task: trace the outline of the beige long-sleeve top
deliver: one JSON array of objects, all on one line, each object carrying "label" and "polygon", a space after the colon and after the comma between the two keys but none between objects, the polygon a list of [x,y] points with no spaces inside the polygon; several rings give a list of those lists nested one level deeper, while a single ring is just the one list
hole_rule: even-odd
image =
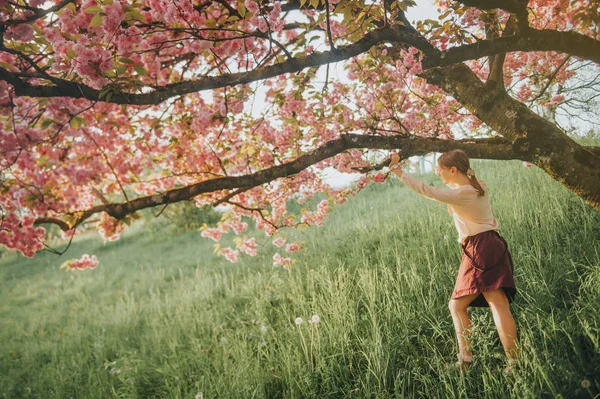
[{"label": "beige long-sleeve top", "polygon": [[485,195],[480,197],[477,190],[469,184],[461,186],[454,184],[449,184],[450,189],[444,189],[431,186],[416,178],[403,172],[399,179],[412,190],[432,200],[447,204],[448,211],[453,217],[456,228],[458,232],[458,242],[463,243],[466,237],[490,230],[494,230],[498,231],[499,225],[492,212],[486,184],[482,181],[478,179],[479,183],[485,191]]}]

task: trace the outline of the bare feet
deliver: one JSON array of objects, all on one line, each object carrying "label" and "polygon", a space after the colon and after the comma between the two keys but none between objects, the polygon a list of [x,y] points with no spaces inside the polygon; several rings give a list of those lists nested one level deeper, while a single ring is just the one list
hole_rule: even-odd
[{"label": "bare feet", "polygon": [[516,367],[517,361],[517,359],[511,358],[513,359],[508,359],[508,365],[504,370],[504,374],[507,375],[513,375]]},{"label": "bare feet", "polygon": [[460,352],[458,355],[457,353],[458,360],[455,364],[456,368],[460,369],[465,371],[469,369],[469,368],[472,364],[472,357],[470,356],[462,355]]}]

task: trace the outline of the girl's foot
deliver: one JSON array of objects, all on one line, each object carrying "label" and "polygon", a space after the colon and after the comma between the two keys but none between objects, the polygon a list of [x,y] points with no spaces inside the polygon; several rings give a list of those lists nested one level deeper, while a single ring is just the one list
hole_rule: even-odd
[{"label": "girl's foot", "polygon": [[507,375],[513,375],[517,364],[517,359],[513,358],[509,359],[508,360],[508,365],[504,370],[504,374]]},{"label": "girl's foot", "polygon": [[461,370],[468,370],[469,368],[472,364],[472,357],[470,356],[462,355],[460,352],[458,355],[457,353],[458,360],[455,364],[456,368],[460,369]]}]

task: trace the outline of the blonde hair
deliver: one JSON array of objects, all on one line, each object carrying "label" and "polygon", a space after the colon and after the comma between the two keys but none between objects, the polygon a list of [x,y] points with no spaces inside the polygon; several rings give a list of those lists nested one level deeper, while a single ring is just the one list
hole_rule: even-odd
[{"label": "blonde hair", "polygon": [[475,176],[475,172],[470,168],[470,163],[468,155],[464,151],[459,149],[455,149],[447,152],[442,153],[438,160],[439,164],[448,169],[452,167],[456,167],[458,171],[466,175],[469,179],[472,186],[478,190],[478,195],[482,197],[485,193],[485,191],[481,186],[478,180]]}]

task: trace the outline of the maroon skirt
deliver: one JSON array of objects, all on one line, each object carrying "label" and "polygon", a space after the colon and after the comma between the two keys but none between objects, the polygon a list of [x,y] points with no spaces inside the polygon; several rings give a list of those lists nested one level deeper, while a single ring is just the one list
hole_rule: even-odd
[{"label": "maroon skirt", "polygon": [[456,299],[469,294],[480,293],[468,306],[475,307],[490,307],[482,293],[502,288],[506,294],[509,303],[512,303],[517,291],[513,277],[513,262],[506,242],[496,230],[489,230],[472,236],[468,236],[462,245],[462,257],[455,286],[451,298]]}]

